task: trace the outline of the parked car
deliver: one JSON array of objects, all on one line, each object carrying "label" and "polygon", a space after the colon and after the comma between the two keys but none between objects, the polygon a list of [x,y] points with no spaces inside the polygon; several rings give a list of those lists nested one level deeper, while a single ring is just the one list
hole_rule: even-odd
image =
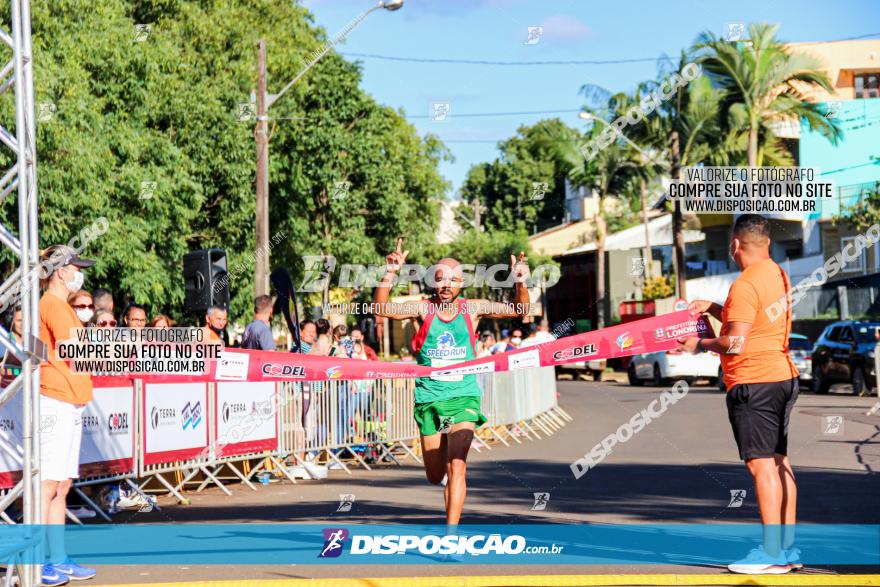
[{"label": "parked car", "polygon": [[880,322],[854,321],[849,320],[836,322],[826,327],[816,342],[812,352],[812,389],[817,393],[827,393],[832,383],[847,382],[852,384],[854,394],[861,395],[876,385],[875,363],[876,331],[880,326]]},{"label": "parked car", "polygon": [[811,388],[812,374],[812,352],[814,345],[806,336],[794,333],[791,333],[789,339],[789,353],[793,362],[799,371],[799,382],[802,389],[807,389]]},{"label": "parked car", "polygon": [[563,365],[557,365],[555,369],[556,375],[569,374],[575,382],[583,375],[589,374],[594,381],[601,381],[601,377],[607,365],[607,361],[604,359],[581,362],[568,363]]},{"label": "parked car", "polygon": [[[812,350],[814,345],[806,336],[795,333],[791,333],[789,339],[789,354],[794,364],[799,369],[799,383],[801,389],[811,389],[812,371]],[[721,391],[725,391],[726,387],[723,381],[723,371],[719,365],[718,378],[718,386]]]},{"label": "parked car", "polygon": [[627,370],[629,383],[633,385],[640,385],[646,381],[656,386],[662,386],[666,380],[675,379],[683,379],[690,383],[697,378],[708,378],[713,386],[718,373],[720,361],[717,354],[710,352],[692,354],[683,352],[679,350],[637,355],[633,357]]}]

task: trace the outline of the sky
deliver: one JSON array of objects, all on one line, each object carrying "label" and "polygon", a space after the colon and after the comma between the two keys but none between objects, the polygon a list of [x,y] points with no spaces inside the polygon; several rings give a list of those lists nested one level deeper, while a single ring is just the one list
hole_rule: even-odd
[{"label": "sky", "polygon": [[[471,165],[497,158],[497,143],[514,135],[518,127],[556,116],[573,127],[583,128],[587,123],[576,116],[587,100],[580,91],[584,85],[598,86],[611,92],[632,91],[641,80],[655,79],[663,57],[675,59],[705,30],[722,36],[730,23],[769,22],[781,25],[777,36],[783,41],[798,42],[826,41],[866,35],[880,36],[880,2],[873,0],[840,0],[832,3],[809,0],[738,0],[734,2],[699,0],[604,2],[593,0],[405,0],[404,6],[395,12],[376,10],[335,48],[349,59],[363,61],[363,88],[381,103],[401,110],[421,134],[434,133],[446,144],[456,161],[441,163],[440,172],[453,185],[448,196],[454,198]],[[314,15],[316,24],[325,28],[331,39],[344,30],[360,12],[376,4],[371,0],[300,0]],[[366,57],[362,55],[412,59],[445,59],[502,62],[639,60],[625,63],[561,65],[483,65],[413,62]],[[449,104],[446,120],[433,120],[436,108],[434,104]],[[530,27],[543,27],[537,42],[527,43]]]}]

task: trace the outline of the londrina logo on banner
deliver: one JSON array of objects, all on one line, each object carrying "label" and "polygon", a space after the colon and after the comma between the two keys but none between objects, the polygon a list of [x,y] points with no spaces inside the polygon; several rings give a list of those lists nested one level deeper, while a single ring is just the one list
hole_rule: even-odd
[{"label": "londrina logo on banner", "polygon": [[349,535],[348,529],[332,528],[322,530],[324,537],[324,544],[318,556],[320,558],[335,558],[340,556],[344,549],[344,543]]},{"label": "londrina logo on banner", "polygon": [[185,430],[189,428],[194,430],[202,420],[202,414],[201,401],[194,402],[196,403],[187,402],[181,413],[181,419],[182,429]]}]

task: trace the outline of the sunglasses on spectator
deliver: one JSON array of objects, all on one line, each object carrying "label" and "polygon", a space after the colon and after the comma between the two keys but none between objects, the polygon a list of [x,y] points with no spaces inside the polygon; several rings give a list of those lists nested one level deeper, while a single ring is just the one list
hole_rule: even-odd
[{"label": "sunglasses on spectator", "polygon": [[104,320],[106,321],[101,321],[97,322],[97,326],[102,327],[116,327],[117,325],[117,321],[115,320],[110,320],[108,321]]},{"label": "sunglasses on spectator", "polygon": [[73,304],[72,307],[76,309],[90,309],[94,310],[95,307],[94,304]]}]

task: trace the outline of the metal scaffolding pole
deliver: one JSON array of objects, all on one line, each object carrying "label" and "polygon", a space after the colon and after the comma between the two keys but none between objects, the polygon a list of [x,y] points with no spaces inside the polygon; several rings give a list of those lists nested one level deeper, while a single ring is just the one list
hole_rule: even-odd
[{"label": "metal scaffolding pole", "polygon": [[[39,431],[39,362],[37,347],[39,343],[39,257],[35,117],[30,0],[11,0],[11,35],[0,22],[0,40],[12,49],[12,58],[0,71],[0,95],[13,90],[16,112],[14,133],[0,126],[3,145],[14,153],[15,164],[3,175],[4,183],[16,189],[3,189],[4,196],[16,190],[18,197],[18,228],[16,237],[13,227],[0,227],[3,237],[0,241],[19,261],[17,282],[3,301],[13,309],[19,303],[22,313],[22,339],[20,343],[6,330],[0,328],[0,343],[18,357],[22,364],[21,374],[9,387],[23,394],[22,409],[23,438],[22,479],[17,489],[23,497],[23,521],[25,525],[41,524],[39,461],[39,443],[35,436]],[[40,584],[40,566],[33,564],[20,564],[19,569],[20,586],[31,587]],[[20,560],[26,563],[34,560],[31,554]],[[33,547],[34,542],[26,541],[25,548]],[[12,394],[5,394],[4,401]]]}]

